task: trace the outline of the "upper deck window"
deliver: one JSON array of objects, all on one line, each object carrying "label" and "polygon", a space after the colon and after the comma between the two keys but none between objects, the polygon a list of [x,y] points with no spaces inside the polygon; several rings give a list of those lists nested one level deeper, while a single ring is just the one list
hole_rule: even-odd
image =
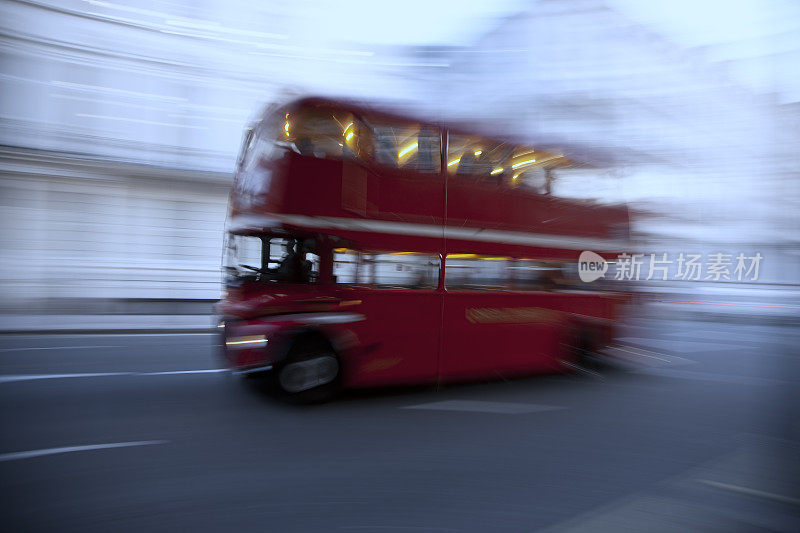
[{"label": "upper deck window", "polygon": [[502,178],[503,169],[502,164],[508,156],[512,153],[514,146],[507,143],[486,139],[475,136],[467,136],[459,134],[451,134],[449,138],[447,161],[448,173],[465,177],[499,183]]},{"label": "upper deck window", "polygon": [[295,112],[285,114],[279,139],[284,143],[288,143],[291,148],[302,155],[307,155],[319,158],[343,158],[347,159],[366,156],[370,150],[369,136],[362,123],[351,113],[330,108],[317,108],[301,109]]},{"label": "upper deck window", "polygon": [[441,151],[441,134],[439,129],[432,126],[409,123],[381,121],[369,121],[373,138],[373,156],[376,163],[388,167],[424,173],[438,173],[440,169]]},{"label": "upper deck window", "polygon": [[354,113],[327,107],[310,107],[287,113],[282,117],[278,142],[300,154],[319,158],[346,159],[358,159],[397,169],[425,173],[438,173],[440,168],[441,150],[441,131],[435,127],[416,123],[378,119],[360,120]]},{"label": "upper deck window", "polygon": [[547,193],[552,170],[567,163],[567,159],[560,155],[523,146],[484,138],[453,133],[449,136],[447,160],[448,173],[476,181],[495,184],[510,188],[522,188],[539,193]]}]

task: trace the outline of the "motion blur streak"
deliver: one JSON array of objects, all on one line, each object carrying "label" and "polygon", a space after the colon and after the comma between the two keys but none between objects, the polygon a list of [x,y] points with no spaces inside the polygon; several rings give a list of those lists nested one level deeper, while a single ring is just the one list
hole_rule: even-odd
[{"label": "motion blur streak", "polygon": [[[10,530],[87,531],[162,529],[306,531],[408,529],[475,531],[643,531],[657,525],[668,531],[797,531],[800,374],[800,3],[785,0],[514,0],[373,2],[208,0],[6,0],[0,4],[0,428],[0,457],[62,449],[64,443],[135,443],[153,436],[169,439],[170,446],[129,446],[110,453],[52,453],[33,461],[2,461],[0,511]],[[591,283],[614,283],[635,295],[608,366],[563,376],[395,393],[357,394],[319,408],[295,409],[276,404],[221,370],[214,356],[220,332],[211,309],[222,291],[220,268],[228,199],[246,128],[268,108],[305,94],[346,99],[366,108],[374,104],[426,123],[464,125],[477,138],[496,136],[532,149],[486,171],[518,185],[544,158],[567,159],[566,146],[581,158],[546,184],[549,198],[598,207],[594,215],[554,216],[546,207],[535,214],[543,224],[601,226],[600,209],[626,204],[632,216],[629,257],[600,257],[603,277]],[[428,284],[449,264],[453,275],[513,268],[520,280],[558,275],[548,262],[456,252],[448,257],[431,253],[385,258],[395,274],[411,264]],[[466,136],[442,147],[441,177],[455,180],[460,166],[491,153]],[[549,318],[536,304],[524,311],[470,308],[476,325]],[[392,154],[407,162],[431,146],[424,129]],[[416,341],[394,314],[385,327],[410,343]],[[295,119],[281,116],[277,132],[288,145]],[[447,230],[493,237],[476,223]],[[348,124],[340,148],[360,140]],[[500,351],[507,338],[476,338]],[[361,321],[360,300],[342,303]],[[384,200],[393,193],[386,187],[372,191]]]}]

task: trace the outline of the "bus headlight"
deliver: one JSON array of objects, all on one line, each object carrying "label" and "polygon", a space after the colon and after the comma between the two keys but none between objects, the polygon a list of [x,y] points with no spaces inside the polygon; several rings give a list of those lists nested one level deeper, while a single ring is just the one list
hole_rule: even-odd
[{"label": "bus headlight", "polygon": [[225,344],[228,349],[249,349],[266,347],[268,340],[265,335],[256,335],[250,336],[234,337],[227,339]]}]

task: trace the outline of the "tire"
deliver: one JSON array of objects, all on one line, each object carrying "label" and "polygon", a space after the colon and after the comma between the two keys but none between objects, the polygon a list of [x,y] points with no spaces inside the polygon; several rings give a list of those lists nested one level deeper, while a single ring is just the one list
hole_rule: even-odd
[{"label": "tire", "polygon": [[327,341],[317,336],[302,336],[295,340],[290,349],[285,360],[276,370],[275,381],[282,398],[290,403],[301,404],[309,404],[326,402],[336,396],[340,389],[341,377],[341,367],[337,356]]}]

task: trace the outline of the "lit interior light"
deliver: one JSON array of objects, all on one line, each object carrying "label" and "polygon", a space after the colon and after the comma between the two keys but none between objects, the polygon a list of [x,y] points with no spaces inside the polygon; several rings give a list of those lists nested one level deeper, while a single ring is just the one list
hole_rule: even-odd
[{"label": "lit interior light", "polygon": [[264,335],[254,335],[256,336],[233,337],[230,339],[226,340],[226,346],[235,349],[242,349],[267,346],[268,340]]},{"label": "lit interior light", "polygon": [[458,163],[460,163],[459,162],[461,158],[460,157],[451,161],[447,164],[448,167],[452,166]]},{"label": "lit interior light", "polygon": [[349,131],[345,137],[345,140],[349,142],[353,137],[354,136],[354,132],[350,131],[350,133]]},{"label": "lit interior light", "polygon": [[346,134],[351,127],[353,126],[353,122],[349,122],[343,129],[343,134]]},{"label": "lit interior light", "polygon": [[512,177],[512,180],[516,180],[519,176],[521,173],[522,172],[517,172],[519,173],[515,173]]},{"label": "lit interior light", "polygon": [[479,149],[474,151],[474,154],[476,157],[481,155],[482,154],[482,150]]},{"label": "lit interior light", "polygon": [[536,158],[531,158],[533,159],[529,159],[522,161],[521,161],[512,165],[512,169],[516,169],[520,167],[528,165],[536,162]]},{"label": "lit interior light", "polygon": [[490,172],[490,175],[496,175],[501,173],[505,170],[501,167],[495,169]]},{"label": "lit interior light", "polygon": [[290,135],[290,123],[288,119],[288,115],[287,113],[286,118],[287,119],[284,125],[284,130],[287,137],[291,136]]},{"label": "lit interior light", "polygon": [[402,158],[403,157],[418,147],[418,142],[416,141],[401,150],[398,154],[398,156]]}]

